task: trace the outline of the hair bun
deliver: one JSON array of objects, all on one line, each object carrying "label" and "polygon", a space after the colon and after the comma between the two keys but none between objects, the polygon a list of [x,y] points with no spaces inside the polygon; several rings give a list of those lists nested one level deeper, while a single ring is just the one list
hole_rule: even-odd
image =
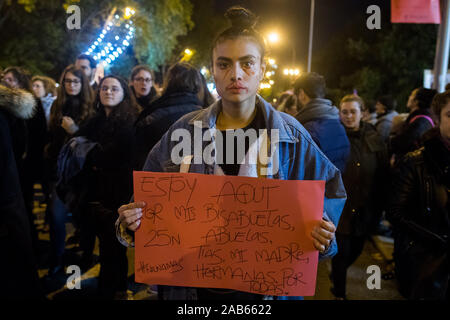
[{"label": "hair bun", "polygon": [[233,28],[242,29],[249,29],[255,26],[257,19],[255,15],[250,11],[242,7],[238,6],[235,6],[228,9],[225,14],[225,18],[229,19],[232,25],[231,27]]}]

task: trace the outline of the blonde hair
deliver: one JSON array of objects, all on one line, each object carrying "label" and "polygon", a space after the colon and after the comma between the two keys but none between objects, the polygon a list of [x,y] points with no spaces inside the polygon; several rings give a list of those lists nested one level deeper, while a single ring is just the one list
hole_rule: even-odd
[{"label": "blonde hair", "polygon": [[357,102],[359,105],[362,112],[365,108],[364,100],[362,98],[357,95],[353,94],[348,94],[350,95],[345,95],[341,100],[339,105],[339,109],[341,105],[346,102]]}]

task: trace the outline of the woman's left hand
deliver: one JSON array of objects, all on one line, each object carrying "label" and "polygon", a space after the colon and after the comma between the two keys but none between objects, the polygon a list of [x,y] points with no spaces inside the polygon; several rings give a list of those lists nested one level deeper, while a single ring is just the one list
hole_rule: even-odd
[{"label": "woman's left hand", "polygon": [[322,220],[318,226],[314,227],[312,232],[310,233],[313,238],[313,242],[314,246],[319,252],[323,253],[327,250],[331,243],[335,235],[336,228],[333,223],[329,221]]}]

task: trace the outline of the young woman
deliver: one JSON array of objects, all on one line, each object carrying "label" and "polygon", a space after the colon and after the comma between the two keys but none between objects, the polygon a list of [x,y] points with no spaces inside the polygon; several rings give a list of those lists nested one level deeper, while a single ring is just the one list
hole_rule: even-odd
[{"label": "young woman", "polygon": [[[171,159],[171,150],[178,143],[171,140],[172,132],[178,128],[187,129],[194,138],[194,125],[200,126],[203,132],[210,129],[224,130],[247,129],[257,129],[278,130],[280,139],[277,145],[279,170],[267,171],[255,164],[251,167],[240,164],[239,158],[232,164],[202,162],[201,164],[193,163],[182,170],[194,173],[251,176],[256,177],[261,176],[284,180],[326,180],[326,191],[324,217],[329,221],[323,220],[312,233],[315,248],[321,252],[321,257],[335,255],[336,245],[334,240],[334,232],[346,197],[339,171],[329,161],[312,141],[310,136],[294,118],[274,110],[271,105],[257,95],[260,82],[264,78],[265,64],[265,41],[254,29],[255,17],[251,12],[239,7],[228,9],[226,16],[231,20],[232,26],[220,34],[214,42],[212,56],[214,76],[217,90],[222,98],[206,109],[188,114],[175,123],[150,152],[143,170],[158,172],[167,172],[182,169],[178,161]],[[262,299],[263,296],[230,290],[190,288],[184,287],[164,287],[159,289],[159,299]],[[120,216],[116,224],[119,238],[123,243],[126,229],[134,231],[139,227],[145,203],[137,202],[119,207]],[[216,153],[225,153],[224,142],[221,149],[217,144]],[[184,154],[183,159],[192,158],[192,154]],[[268,166],[272,168],[276,165],[272,159]],[[203,147],[210,146],[204,143]]]},{"label": "young woman", "polygon": [[179,118],[191,112],[202,108],[202,100],[204,96],[202,77],[201,73],[192,66],[183,62],[174,64],[167,73],[164,85],[162,96],[149,105],[140,115],[135,125],[136,131],[136,146],[135,169],[141,170],[148,153],[167,131]]},{"label": "young woman", "polygon": [[364,107],[364,102],[359,96],[347,95],[340,101],[340,118],[345,128],[351,147],[350,156],[345,169],[342,175],[347,194],[347,200],[342,213],[336,233],[338,252],[332,260],[332,266],[333,294],[339,299],[346,299],[346,280],[347,270],[356,260],[362,252],[366,238],[374,229],[381,214],[386,197],[383,193],[386,185],[382,178],[388,174],[387,152],[386,147],[381,137],[371,124],[362,121],[362,111]]},{"label": "young woman", "polygon": [[52,194],[51,205],[49,211],[51,216],[50,223],[51,263],[49,271],[49,275],[53,275],[63,268],[63,256],[65,245],[65,237],[66,235],[65,224],[67,217],[67,209],[61,199],[57,196],[55,186],[57,178],[57,161],[58,155],[63,145],[78,131],[79,127],[89,119],[94,114],[92,106],[93,94],[90,86],[88,80],[81,69],[77,69],[74,65],[69,65],[63,72],[61,77],[58,95],[52,106],[51,110],[49,126],[49,143],[46,147],[45,157],[46,157]]},{"label": "young woman", "polygon": [[449,212],[450,186],[450,90],[435,96],[432,103],[432,110],[438,119],[438,126],[423,135],[424,147],[407,154],[400,162],[397,167],[392,187],[390,207],[388,211],[388,217],[394,228],[394,255],[396,276],[401,294],[409,299],[435,299],[448,300],[450,295],[449,270],[449,246],[450,224]]},{"label": "young woman", "polygon": [[35,95],[41,102],[44,109],[45,115],[47,122],[47,126],[50,119],[50,115],[51,107],[57,95],[56,90],[55,81],[49,77],[41,76],[34,76],[32,79],[32,83],[33,91]]},{"label": "young woman", "polygon": [[136,65],[132,70],[130,77],[130,86],[138,104],[144,109],[149,108],[150,103],[158,97],[157,92],[154,86],[155,76],[154,78],[154,73],[148,66],[144,65]]},{"label": "young woman", "polygon": [[129,200],[132,194],[132,158],[134,143],[134,131],[133,127],[140,110],[125,80],[119,77],[110,75],[103,78],[100,83],[96,99],[94,104],[99,112],[76,134],[99,144],[99,148],[89,155],[86,166],[92,171],[88,194],[88,214],[83,216],[88,220],[83,222],[83,226],[92,226],[100,241],[100,262],[101,266],[99,278],[99,294],[101,298],[109,299],[125,297],[127,289],[127,277],[128,265],[125,248],[116,240],[114,224],[118,216],[116,211],[120,204]]}]

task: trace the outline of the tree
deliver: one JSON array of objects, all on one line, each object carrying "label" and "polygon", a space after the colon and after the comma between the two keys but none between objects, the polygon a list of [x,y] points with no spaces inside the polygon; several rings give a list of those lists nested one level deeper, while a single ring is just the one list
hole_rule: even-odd
[{"label": "tree", "polygon": [[[2,32],[2,45],[0,49],[0,66],[17,65],[24,66],[34,73],[46,74],[55,78],[59,76],[63,68],[74,61],[75,57],[86,50],[96,39],[107,18],[113,9],[121,10],[127,6],[135,8],[136,12],[134,18],[136,30],[134,41],[121,59],[121,63],[111,69],[126,76],[135,63],[145,63],[156,69],[170,61],[178,36],[186,34],[193,25],[191,18],[192,12],[192,6],[189,0],[137,0],[133,1],[117,0],[110,1],[80,0],[67,0],[63,3],[56,0],[20,0],[16,1],[0,0],[0,25]],[[73,4],[78,5],[81,10],[81,30],[68,30],[66,26],[66,20],[69,16],[64,9]]]}]

